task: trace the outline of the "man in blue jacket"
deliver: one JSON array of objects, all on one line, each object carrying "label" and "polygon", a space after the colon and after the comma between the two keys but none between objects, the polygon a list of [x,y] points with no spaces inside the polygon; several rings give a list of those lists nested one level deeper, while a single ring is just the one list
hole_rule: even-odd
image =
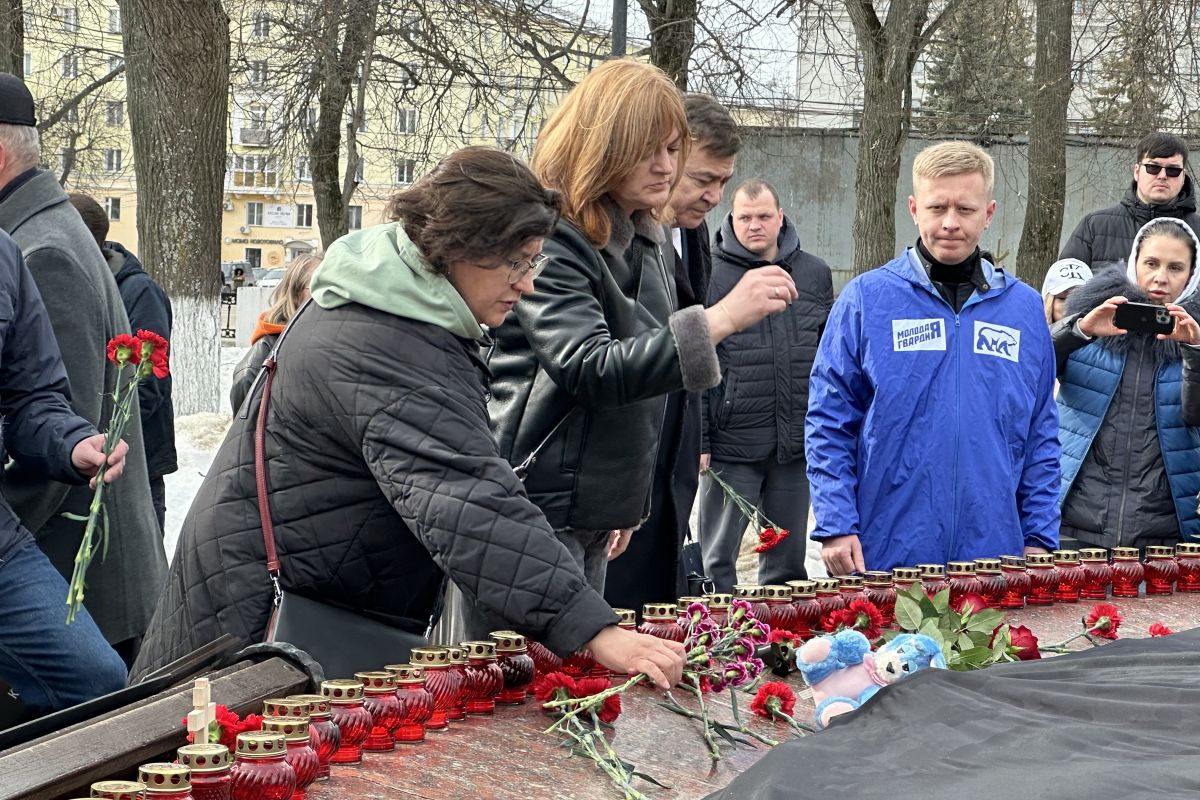
[{"label": "man in blue jacket", "polygon": [[982,257],[977,244],[994,213],[992,160],[982,149],[968,143],[954,142],[929,146],[915,159],[909,209],[920,235],[916,244],[894,260],[851,281],[832,309],[811,376],[806,433],[806,449],[816,527],[811,537],[823,542],[823,559],[831,574],[1048,550],[1057,547],[1059,467],[1058,421],[1054,400],[1055,360],[1039,294]]}]

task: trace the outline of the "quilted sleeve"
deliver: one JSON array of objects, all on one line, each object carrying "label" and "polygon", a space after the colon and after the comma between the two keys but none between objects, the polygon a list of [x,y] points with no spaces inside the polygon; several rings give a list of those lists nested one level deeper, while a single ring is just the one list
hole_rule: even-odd
[{"label": "quilted sleeve", "polygon": [[460,397],[442,386],[428,386],[410,391],[374,415],[366,425],[362,447],[366,461],[385,496],[435,560],[468,597],[515,628],[534,637],[556,652],[569,653],[579,648],[618,618],[600,594],[588,585],[581,568],[556,538],[539,509],[528,500],[522,485],[500,454],[483,415]]}]

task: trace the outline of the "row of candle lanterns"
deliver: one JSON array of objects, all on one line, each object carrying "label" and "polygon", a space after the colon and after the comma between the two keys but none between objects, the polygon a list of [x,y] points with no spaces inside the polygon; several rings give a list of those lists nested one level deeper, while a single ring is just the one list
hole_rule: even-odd
[{"label": "row of candle lanterns", "polygon": [[361,764],[364,752],[394,751],[397,743],[423,742],[427,731],[445,731],[453,721],[494,713],[495,704],[524,704],[535,671],[524,636],[510,631],[497,631],[489,641],[469,641],[457,646],[414,647],[409,663],[387,665],[381,670],[356,673],[353,679],[325,680],[318,695],[301,695],[265,700],[262,730],[238,733],[233,759],[223,744],[191,744],[178,749],[176,762],[145,764],[139,770],[139,781],[103,781],[91,785],[91,797],[113,800],[303,800],[310,784],[329,777],[331,764]]}]

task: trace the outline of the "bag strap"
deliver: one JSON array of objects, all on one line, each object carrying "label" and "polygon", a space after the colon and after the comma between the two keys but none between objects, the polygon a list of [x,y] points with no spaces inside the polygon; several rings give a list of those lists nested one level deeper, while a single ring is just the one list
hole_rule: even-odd
[{"label": "bag strap", "polygon": [[578,406],[573,406],[551,429],[547,434],[533,449],[521,463],[514,467],[513,471],[520,480],[524,481],[528,472],[536,462],[538,455],[563,425],[575,412]]}]

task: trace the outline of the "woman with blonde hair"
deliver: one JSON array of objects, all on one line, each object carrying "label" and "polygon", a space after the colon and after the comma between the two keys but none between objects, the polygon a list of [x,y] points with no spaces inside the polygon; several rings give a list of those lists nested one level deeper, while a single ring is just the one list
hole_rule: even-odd
[{"label": "woman with blonde hair", "polygon": [[272,294],[272,303],[259,317],[251,337],[251,347],[235,367],[230,393],[230,399],[233,411],[237,412],[260,370],[263,362],[270,353],[279,335],[299,308],[310,296],[310,282],[313,274],[322,261],[323,256],[320,252],[297,256],[286,266],[283,278]]},{"label": "woman with blonde hair", "polygon": [[673,278],[660,253],[671,193],[682,174],[690,140],[682,97],[659,69],[627,59],[603,64],[575,87],[544,126],[531,165],[540,182],[562,194],[563,216],[544,243],[536,287],[494,332],[490,412],[501,451],[524,477],[524,486],[596,588],[603,588],[606,561],[622,553],[631,534],[648,516],[651,483],[667,394],[683,389],[698,391],[720,382],[715,343],[783,308],[797,296],[794,284],[785,270],[774,266],[752,271],[714,308],[695,305],[677,311]]}]

